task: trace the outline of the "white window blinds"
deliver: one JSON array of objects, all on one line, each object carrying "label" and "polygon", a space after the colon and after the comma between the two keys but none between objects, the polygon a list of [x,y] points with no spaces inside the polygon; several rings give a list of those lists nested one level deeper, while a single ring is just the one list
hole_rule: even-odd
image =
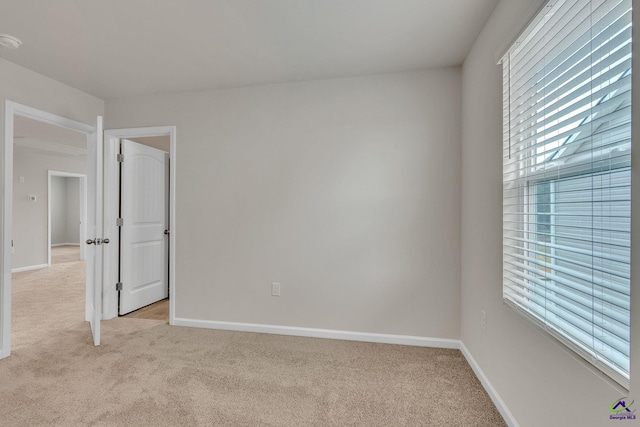
[{"label": "white window blinds", "polygon": [[557,0],[549,2],[502,59],[503,71],[504,150],[503,156],[503,299],[628,389],[629,382],[631,173],[630,168],[631,130],[631,0]]}]

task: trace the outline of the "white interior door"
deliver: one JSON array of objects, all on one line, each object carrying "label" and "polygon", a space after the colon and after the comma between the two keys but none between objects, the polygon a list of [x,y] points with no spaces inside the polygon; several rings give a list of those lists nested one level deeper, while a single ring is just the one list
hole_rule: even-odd
[{"label": "white interior door", "polygon": [[121,216],[123,223],[121,227],[120,280],[122,287],[120,294],[119,314],[123,315],[130,312],[168,297],[168,236],[165,232],[168,224],[168,171],[168,154],[163,151],[128,140],[122,140],[121,147],[123,158],[121,165]]},{"label": "white interior door", "polygon": [[95,131],[92,135],[92,143],[88,144],[87,190],[87,238],[86,255],[87,259],[86,266],[86,320],[90,322],[94,345],[100,345],[100,322],[102,314],[102,283],[103,253],[102,249],[103,217],[103,126],[102,117],[98,116]]}]

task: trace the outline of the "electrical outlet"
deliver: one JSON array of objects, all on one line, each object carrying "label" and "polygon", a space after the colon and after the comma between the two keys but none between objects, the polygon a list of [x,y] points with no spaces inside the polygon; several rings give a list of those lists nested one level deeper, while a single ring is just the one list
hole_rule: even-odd
[{"label": "electrical outlet", "polygon": [[273,282],[271,292],[272,296],[280,296],[281,286],[281,284],[279,283]]},{"label": "electrical outlet", "polygon": [[487,313],[483,310],[481,310],[481,328],[483,332],[486,332],[487,328]]}]

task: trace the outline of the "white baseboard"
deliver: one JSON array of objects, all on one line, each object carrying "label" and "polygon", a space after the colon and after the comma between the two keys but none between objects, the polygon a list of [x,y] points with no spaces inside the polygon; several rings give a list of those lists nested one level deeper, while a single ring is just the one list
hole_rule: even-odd
[{"label": "white baseboard", "polygon": [[514,417],[509,410],[505,403],[501,398],[488,379],[462,341],[460,341],[460,349],[469,364],[478,378],[494,404],[509,427],[519,427],[519,425]]},{"label": "white baseboard", "polygon": [[449,348],[460,349],[460,340],[412,336],[344,331],[323,329],[269,325],[245,323],[200,320],[181,318],[174,318],[174,326],[180,326],[260,333],[332,339],[406,345],[425,347]]},{"label": "white baseboard", "polygon": [[58,243],[56,244],[51,244],[51,247],[68,246],[80,246],[80,244],[78,243]]},{"label": "white baseboard", "polygon": [[27,271],[40,269],[49,267],[49,264],[42,264],[38,265],[35,265],[23,267],[14,268],[10,271],[13,273]]}]

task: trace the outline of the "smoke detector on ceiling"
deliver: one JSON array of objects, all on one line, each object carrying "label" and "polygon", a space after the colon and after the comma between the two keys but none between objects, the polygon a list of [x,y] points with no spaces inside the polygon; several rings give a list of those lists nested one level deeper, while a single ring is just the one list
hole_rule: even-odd
[{"label": "smoke detector on ceiling", "polygon": [[17,49],[22,45],[22,41],[19,39],[13,36],[5,34],[0,34],[0,46],[11,49]]}]

